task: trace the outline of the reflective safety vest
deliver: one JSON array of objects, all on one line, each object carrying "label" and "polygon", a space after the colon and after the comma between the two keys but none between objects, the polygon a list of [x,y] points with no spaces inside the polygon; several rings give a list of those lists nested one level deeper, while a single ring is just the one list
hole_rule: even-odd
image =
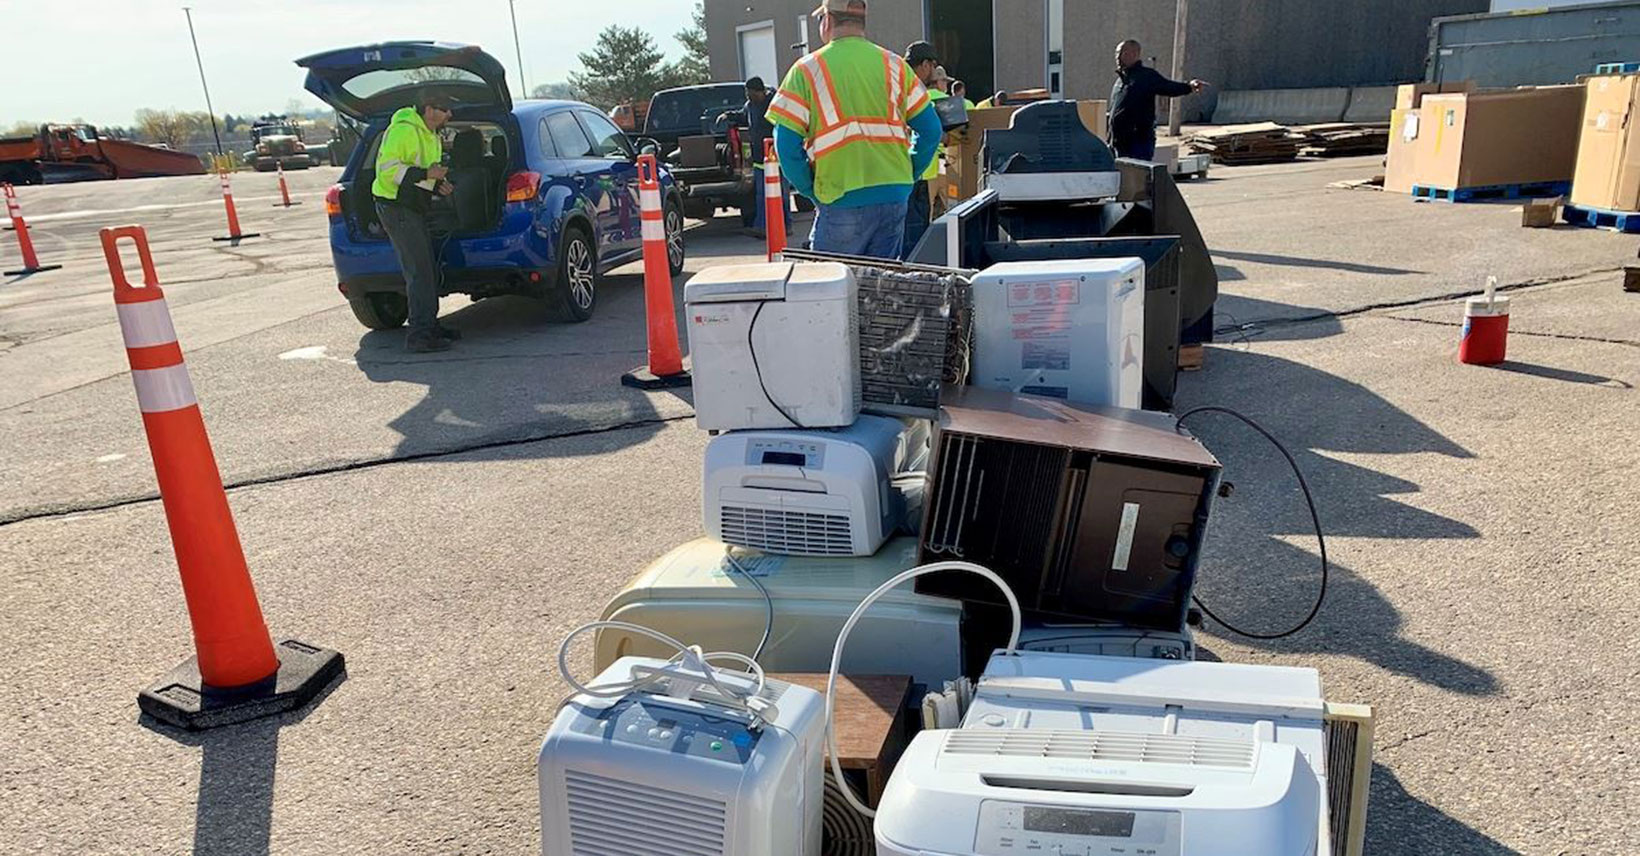
[{"label": "reflective safety vest", "polygon": [[[935,157],[921,177],[924,182],[936,179],[939,175],[945,152],[943,141],[937,149]],[[937,89],[929,89],[928,93],[931,102],[942,100],[951,96]]]},{"label": "reflective safety vest", "polygon": [[404,107],[394,113],[377,154],[375,179],[372,184],[373,196],[391,200],[397,199],[407,169],[412,166],[426,169],[442,159],[442,148],[439,138],[425,123],[418,111],[413,107]]},{"label": "reflective safety vest", "polygon": [[768,111],[769,120],[803,136],[813,167],[817,202],[831,204],[849,192],[867,187],[912,184],[909,121],[930,106],[929,94],[902,57],[861,37],[845,37],[799,59],[787,74]]}]

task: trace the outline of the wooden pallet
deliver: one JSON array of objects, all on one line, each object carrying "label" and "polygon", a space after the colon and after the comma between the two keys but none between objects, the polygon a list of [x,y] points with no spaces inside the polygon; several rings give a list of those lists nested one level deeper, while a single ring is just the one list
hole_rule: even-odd
[{"label": "wooden pallet", "polygon": [[1605,228],[1626,233],[1640,233],[1640,212],[1622,211],[1587,207],[1568,204],[1562,208],[1562,219],[1569,224],[1591,228]]},{"label": "wooden pallet", "polygon": [[1599,75],[1627,74],[1640,72],[1640,62],[1622,62],[1618,63],[1606,63],[1595,65],[1594,74]]},{"label": "wooden pallet", "polygon": [[1478,201],[1501,200],[1563,196],[1570,193],[1571,185],[1570,181],[1555,181],[1458,188],[1443,188],[1425,185],[1413,185],[1412,197],[1423,200],[1460,203]]}]

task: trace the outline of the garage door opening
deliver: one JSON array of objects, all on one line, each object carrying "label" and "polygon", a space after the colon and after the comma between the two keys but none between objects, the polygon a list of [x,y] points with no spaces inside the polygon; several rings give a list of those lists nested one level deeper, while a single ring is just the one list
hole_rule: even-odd
[{"label": "garage door opening", "polygon": [[995,85],[995,51],[993,0],[929,0],[929,24],[930,40],[938,52],[942,62],[951,78],[966,82],[968,99],[977,102],[993,95]]},{"label": "garage door opening", "polygon": [[740,75],[742,82],[754,76],[761,77],[769,86],[778,85],[780,80],[776,38],[773,20],[738,27],[737,31],[740,65]]}]

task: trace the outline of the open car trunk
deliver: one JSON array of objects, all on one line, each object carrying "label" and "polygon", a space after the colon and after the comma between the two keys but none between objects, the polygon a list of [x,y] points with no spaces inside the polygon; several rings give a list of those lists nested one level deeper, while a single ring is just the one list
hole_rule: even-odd
[{"label": "open car trunk", "polygon": [[[517,142],[502,124],[490,121],[454,120],[439,131],[445,143],[446,163],[450,168],[448,179],[456,190],[450,197],[436,197],[428,214],[434,236],[462,237],[483,235],[496,231],[502,218],[507,178],[511,170],[511,152],[516,150]],[[385,132],[385,127],[365,143],[357,171],[343,193],[342,201],[351,236],[358,241],[386,241],[387,237],[377,218],[372,190],[377,152]]]}]

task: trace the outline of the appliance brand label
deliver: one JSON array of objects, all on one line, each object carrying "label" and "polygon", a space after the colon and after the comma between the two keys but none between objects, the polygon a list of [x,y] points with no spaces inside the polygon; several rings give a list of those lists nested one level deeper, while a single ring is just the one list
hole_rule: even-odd
[{"label": "appliance brand label", "polygon": [[1138,503],[1128,502],[1123,505],[1122,514],[1112,562],[1112,570],[1119,571],[1124,571],[1128,570],[1139,511],[1140,507]]},{"label": "appliance brand label", "polygon": [[1017,282],[1008,284],[1008,307],[1010,311],[1013,338],[1017,341],[1066,336],[1071,332],[1071,308],[1080,303],[1080,284],[1075,280]]}]

